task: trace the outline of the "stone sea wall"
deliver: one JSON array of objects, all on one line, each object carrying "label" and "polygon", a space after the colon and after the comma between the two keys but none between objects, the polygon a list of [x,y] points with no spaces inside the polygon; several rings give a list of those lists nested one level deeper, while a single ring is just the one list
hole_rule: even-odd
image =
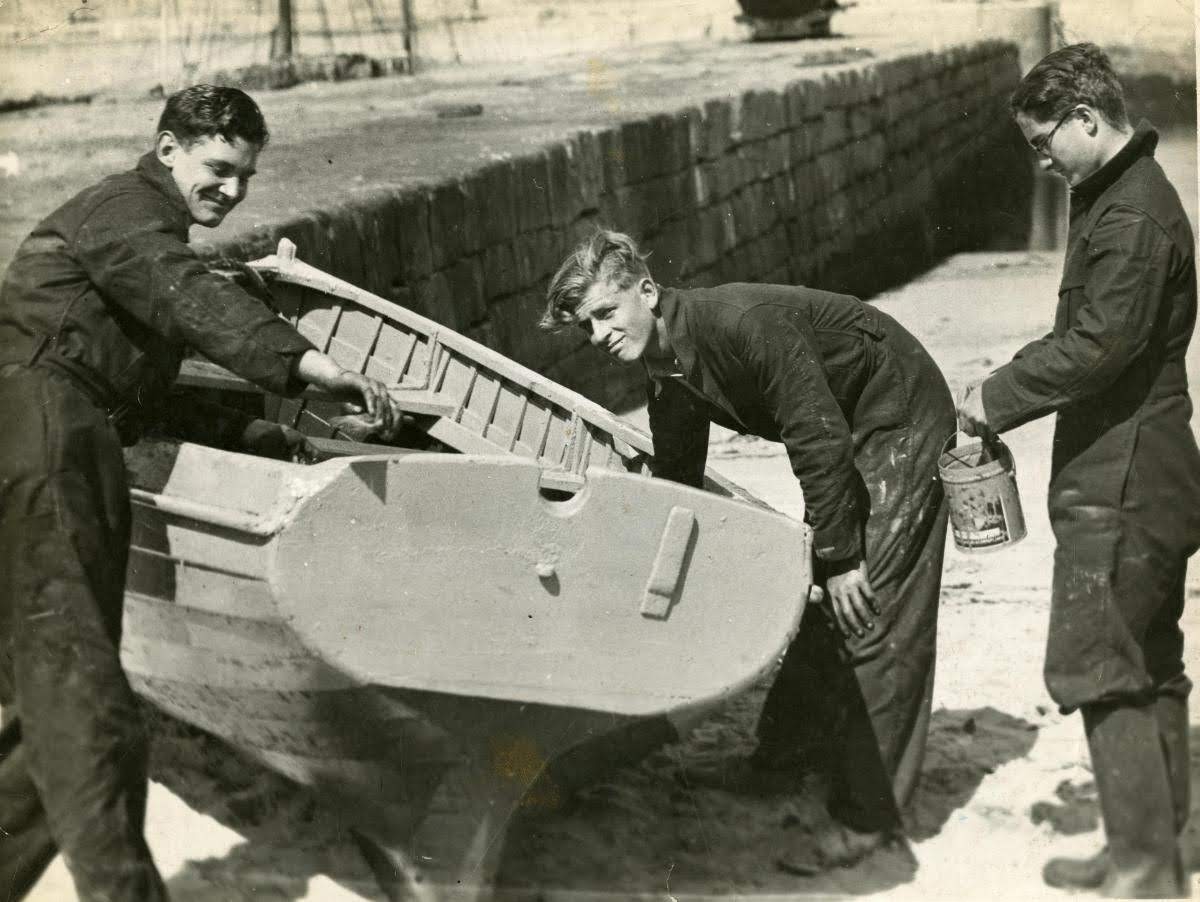
[{"label": "stone sea wall", "polygon": [[1021,247],[1027,238],[1032,177],[1029,155],[1006,114],[1006,101],[1020,75],[1016,45],[991,41],[927,52],[868,58],[804,74],[779,89],[753,90],[682,107],[663,96],[660,112],[638,112],[616,124],[575,130],[529,152],[492,159],[435,184],[364,192],[350,201],[259,227],[212,246],[214,255],[245,259],[271,252],[279,237],[291,238],[306,261],[467,334],[530,367],[613,407],[640,400],[641,373],[607,363],[575,329],[547,336],[536,328],[548,279],[568,252],[598,226],[619,228],[636,236],[650,253],[653,276],[663,284],[695,286],[743,280],[804,284],[866,296],[916,275],[942,257],[960,250]]}]

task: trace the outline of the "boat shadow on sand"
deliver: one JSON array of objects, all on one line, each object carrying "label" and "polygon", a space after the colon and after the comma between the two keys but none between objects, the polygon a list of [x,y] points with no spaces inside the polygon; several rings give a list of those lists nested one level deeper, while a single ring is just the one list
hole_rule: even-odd
[{"label": "boat shadow on sand", "polygon": [[[882,849],[855,866],[802,875],[788,863],[810,859],[815,837],[828,822],[816,788],[802,783],[761,792],[737,792],[688,785],[687,770],[748,751],[765,685],[698,727],[685,741],[658,747],[634,764],[622,766],[574,791],[560,785],[569,779],[563,772],[534,786],[509,829],[496,883],[502,889],[599,891],[622,899],[638,893],[874,893],[910,881],[915,863],[902,849]],[[192,807],[239,833],[245,839],[222,857],[189,861],[169,882],[173,897],[187,902],[204,899],[291,900],[304,898],[319,874],[366,898],[383,899],[344,818],[308,790],[270,771],[214,737],[152,711],[155,734],[153,777]],[[922,786],[907,816],[913,836],[921,841],[937,834],[955,810],[964,807],[988,773],[1030,751],[1038,735],[1032,724],[988,707],[969,711],[938,710],[934,714]],[[604,771],[604,761],[590,760],[587,767]],[[654,744],[655,736],[646,736],[642,747]]]}]

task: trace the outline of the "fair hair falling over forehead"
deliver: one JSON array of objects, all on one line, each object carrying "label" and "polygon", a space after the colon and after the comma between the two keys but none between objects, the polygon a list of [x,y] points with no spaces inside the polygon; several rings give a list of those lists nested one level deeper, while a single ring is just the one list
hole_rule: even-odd
[{"label": "fair hair falling over forehead", "polygon": [[607,283],[623,289],[650,275],[643,255],[632,238],[624,233],[599,229],[594,235],[580,244],[566,259],[552,279],[547,292],[547,306],[539,324],[542,329],[553,330],[574,323],[576,312],[590,288],[597,283]]}]

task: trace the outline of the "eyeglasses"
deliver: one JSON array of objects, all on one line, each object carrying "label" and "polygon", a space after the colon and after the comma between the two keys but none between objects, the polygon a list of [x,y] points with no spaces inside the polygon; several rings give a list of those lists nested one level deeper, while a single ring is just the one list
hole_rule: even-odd
[{"label": "eyeglasses", "polygon": [[1061,117],[1049,133],[1043,136],[1037,136],[1028,142],[1036,154],[1040,155],[1048,155],[1050,145],[1055,135],[1061,126],[1077,112],[1078,106],[1071,109]]}]

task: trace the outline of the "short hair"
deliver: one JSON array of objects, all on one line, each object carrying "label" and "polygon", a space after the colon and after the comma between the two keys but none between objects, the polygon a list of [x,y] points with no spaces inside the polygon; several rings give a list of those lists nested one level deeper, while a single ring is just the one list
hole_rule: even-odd
[{"label": "short hair", "polygon": [[1076,105],[1085,104],[1097,110],[1112,126],[1120,128],[1128,124],[1123,91],[1108,56],[1096,44],[1085,42],[1063,47],[1044,57],[1024,76],[1010,99],[1010,111],[1014,116],[1023,113],[1044,122],[1064,116]]},{"label": "short hair", "polygon": [[157,124],[157,132],[170,131],[184,146],[189,146],[200,138],[218,136],[230,141],[238,138],[262,148],[269,141],[269,132],[263,115],[257,104],[244,92],[237,88],[198,84],[180,90],[170,95]]},{"label": "short hair", "polygon": [[627,288],[639,279],[650,276],[645,257],[640,251],[635,241],[628,235],[617,231],[598,229],[592,236],[581,243],[566,259],[552,278],[547,291],[547,306],[539,324],[542,329],[551,330],[573,323],[575,312],[592,286],[600,282],[611,283],[622,289]]}]

